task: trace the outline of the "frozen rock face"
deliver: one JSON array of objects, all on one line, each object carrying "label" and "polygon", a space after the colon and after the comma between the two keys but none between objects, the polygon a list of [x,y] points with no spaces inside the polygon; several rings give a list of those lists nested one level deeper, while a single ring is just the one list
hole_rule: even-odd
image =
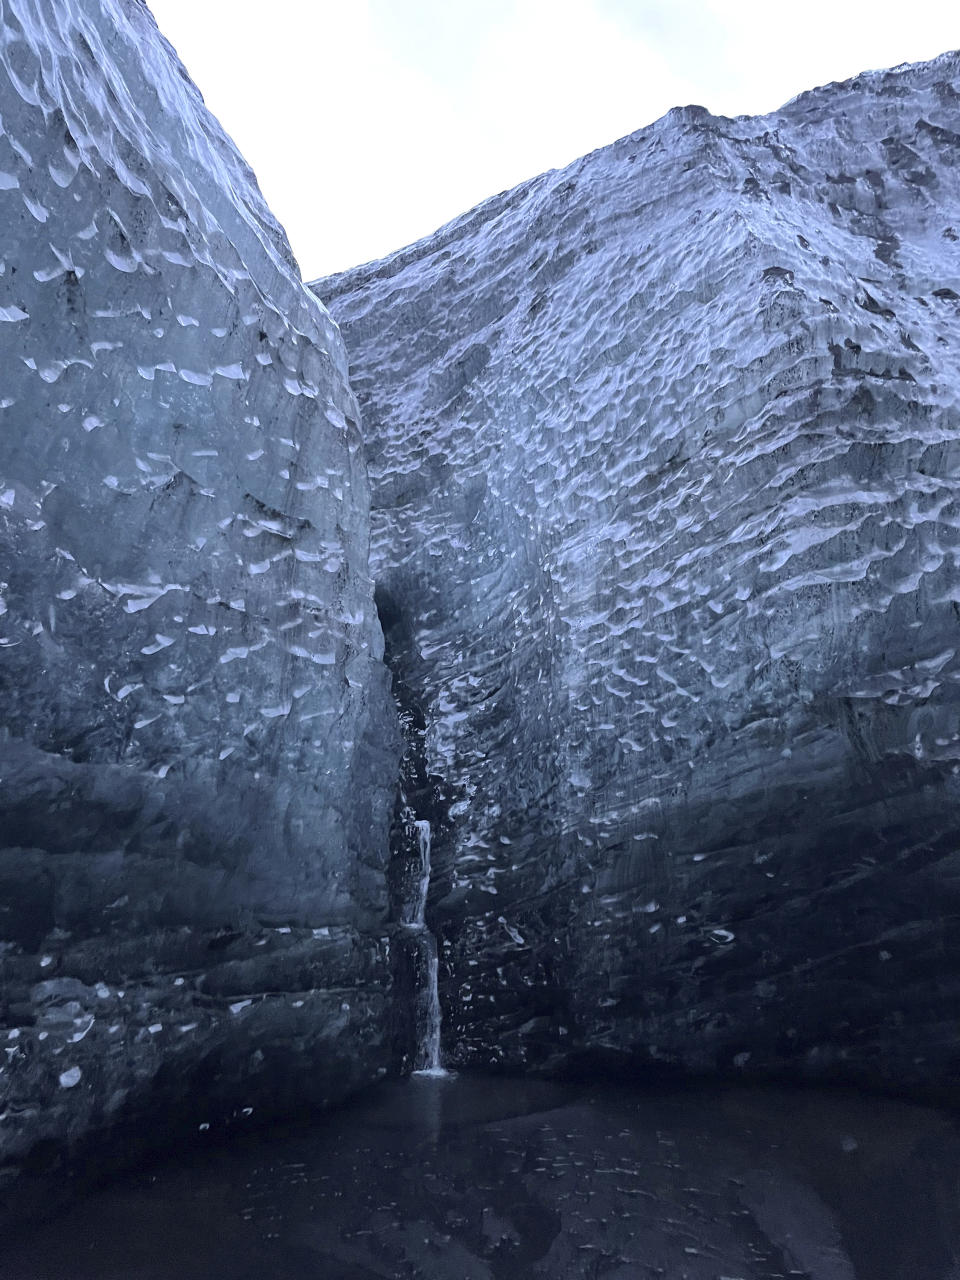
[{"label": "frozen rock face", "polygon": [[373,568],[398,688],[425,756],[419,813],[434,820],[434,885],[427,919],[445,939],[441,980],[447,1061],[563,1066],[583,1061],[953,1085],[960,983],[960,723],[960,362],[960,56],[922,65],[866,75],[804,95],[768,118],[726,120],[691,106],[572,165],[496,197],[409,250],[313,285],[342,327],[364,416],[374,494]]},{"label": "frozen rock face", "polygon": [[244,162],[212,116],[143,5],[134,0],[7,0],[0,18],[0,725],[0,1130],[0,1158],[19,1158],[40,1140],[60,1140],[192,1092],[193,1119],[216,1124],[235,1109],[304,1096],[322,1102],[375,1075],[386,1059],[383,1010],[389,982],[381,925],[387,905],[384,868],[395,771],[395,732],[368,565],[368,494],[356,409],[337,326],[303,285],[288,246]]}]

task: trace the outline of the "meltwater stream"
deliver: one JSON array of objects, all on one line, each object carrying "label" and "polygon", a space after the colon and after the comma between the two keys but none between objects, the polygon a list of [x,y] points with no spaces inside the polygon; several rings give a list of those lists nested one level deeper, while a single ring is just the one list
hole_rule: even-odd
[{"label": "meltwater stream", "polygon": [[446,1076],[441,1057],[441,1013],[438,989],[438,956],[436,939],[426,926],[425,913],[431,873],[431,824],[425,820],[417,820],[413,823],[418,837],[418,875],[414,883],[413,892],[405,902],[401,912],[401,925],[416,936],[420,981],[417,993],[415,1074],[423,1075]]}]

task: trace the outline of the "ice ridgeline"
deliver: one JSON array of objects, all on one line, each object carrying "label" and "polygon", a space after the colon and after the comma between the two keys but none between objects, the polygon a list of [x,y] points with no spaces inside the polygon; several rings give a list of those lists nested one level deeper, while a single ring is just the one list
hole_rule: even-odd
[{"label": "ice ridgeline", "polygon": [[418,838],[419,874],[412,899],[404,903],[401,912],[401,926],[417,935],[417,969],[420,979],[417,993],[416,1012],[417,1046],[414,1075],[446,1076],[441,1057],[441,1013],[438,991],[438,957],[436,939],[425,925],[425,911],[431,871],[431,827],[429,821],[417,819],[414,823]]}]

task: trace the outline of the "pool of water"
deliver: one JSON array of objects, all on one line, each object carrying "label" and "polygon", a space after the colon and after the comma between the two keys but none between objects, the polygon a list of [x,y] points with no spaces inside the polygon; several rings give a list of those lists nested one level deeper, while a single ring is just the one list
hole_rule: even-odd
[{"label": "pool of water", "polygon": [[588,1277],[600,1280],[780,1280],[960,1280],[960,1122],[956,1116],[923,1107],[853,1094],[763,1089],[657,1092],[488,1078],[424,1076],[382,1086],[309,1126],[276,1128],[154,1167],[86,1197],[63,1216],[0,1244],[2,1280],[362,1280],[403,1277],[451,1280]]}]

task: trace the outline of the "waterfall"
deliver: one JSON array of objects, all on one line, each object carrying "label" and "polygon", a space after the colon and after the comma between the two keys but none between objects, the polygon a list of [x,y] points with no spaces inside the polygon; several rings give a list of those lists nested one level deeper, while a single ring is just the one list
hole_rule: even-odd
[{"label": "waterfall", "polygon": [[[425,927],[425,911],[431,872],[431,829],[430,822],[425,820],[416,820],[413,824],[417,832],[419,848],[419,877],[415,891],[409,904],[405,904],[403,922],[416,927]],[[412,915],[412,919],[405,919],[408,914]]]},{"label": "waterfall", "polygon": [[447,1075],[442,1065],[440,1046],[441,1016],[438,992],[438,958],[436,940],[428,930],[422,936],[422,954],[425,965],[425,981],[418,998],[418,1043],[414,1074],[421,1075]]},{"label": "waterfall", "polygon": [[418,873],[409,896],[405,895],[401,908],[401,924],[415,936],[420,984],[417,996],[416,1019],[417,1045],[414,1074],[440,1076],[447,1074],[443,1068],[440,1049],[441,1015],[438,991],[438,956],[436,940],[425,924],[425,912],[431,872],[431,827],[429,821],[418,820],[412,823],[417,833],[419,858]]}]

